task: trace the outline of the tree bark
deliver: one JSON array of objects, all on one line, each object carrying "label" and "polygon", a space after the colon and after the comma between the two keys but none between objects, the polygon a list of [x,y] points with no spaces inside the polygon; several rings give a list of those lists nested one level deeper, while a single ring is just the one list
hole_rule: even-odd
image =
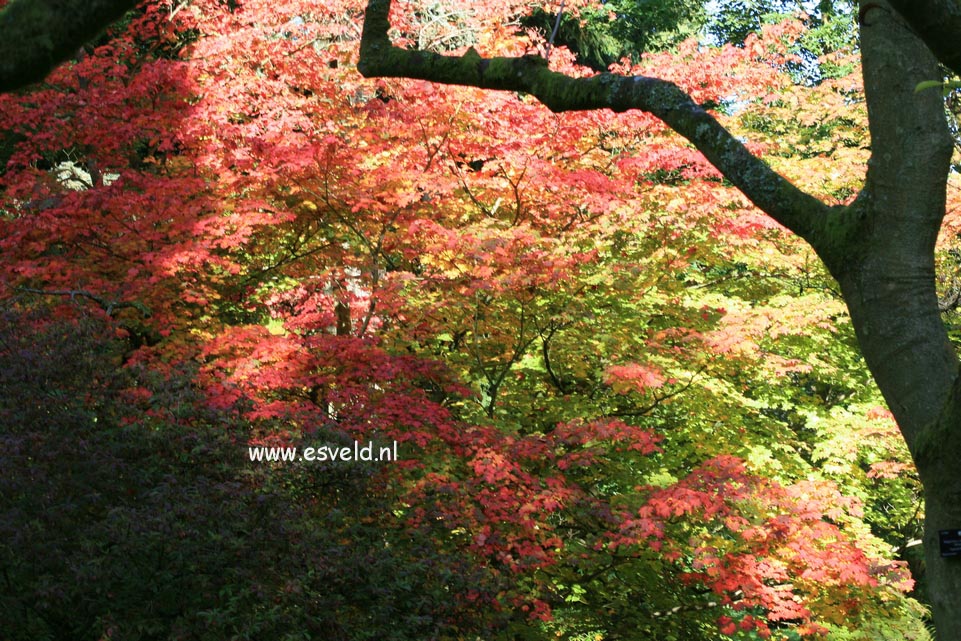
[{"label": "tree bark", "polygon": [[939,92],[915,92],[917,82],[939,77],[938,62],[910,26],[880,1],[873,12],[861,21],[862,61],[871,135],[872,152],[865,189],[854,206],[860,221],[857,237],[843,256],[823,256],[840,284],[866,361],[897,420],[917,466],[925,492],[925,530],[924,541],[927,589],[939,640],[961,641],[961,560],[940,557],[939,530],[961,529],[961,406],[957,390],[958,361],[942,322],[935,287],[934,248],[945,210],[946,186],[953,144],[944,118],[944,108]]},{"label": "tree bark", "polygon": [[0,14],[0,93],[12,91],[43,80],[55,67],[75,54],[80,46],[95,37],[99,32],[138,4],[137,0],[13,0]]},{"label": "tree bark", "polygon": [[[941,62],[956,74],[961,75],[961,6],[956,0],[889,0],[891,6],[905,18],[914,31],[922,37],[928,46]],[[876,17],[870,13],[873,7],[882,7],[881,3],[869,3],[862,3],[861,12],[861,24],[868,24]],[[931,80],[940,80],[940,74],[926,79]]]},{"label": "tree bark", "polygon": [[926,579],[928,586],[928,595],[939,641],[961,641],[961,557],[942,557],[940,551],[939,532],[943,530],[961,533],[961,448],[958,437],[961,426],[961,381],[956,380],[944,410],[931,434],[918,447],[915,456],[925,493],[925,528],[924,539]]},{"label": "tree bark", "polygon": [[871,153],[865,187],[850,210],[858,221],[856,232],[839,254],[815,247],[841,285],[863,353],[912,451],[925,429],[937,420],[955,378],[958,362],[941,319],[935,287],[934,247],[945,211],[947,178],[953,146],[944,116],[944,107],[939,92],[914,92],[919,81],[938,73],[937,61],[912,31],[893,11],[877,10],[861,28],[862,63],[871,137]]}]

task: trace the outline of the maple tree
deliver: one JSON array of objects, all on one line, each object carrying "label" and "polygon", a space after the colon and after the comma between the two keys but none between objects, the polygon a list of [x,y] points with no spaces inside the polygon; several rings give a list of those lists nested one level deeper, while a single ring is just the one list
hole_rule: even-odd
[{"label": "maple tree", "polygon": [[[699,155],[648,114],[587,112],[560,119],[528,98],[403,81],[365,81],[355,73],[360,3],[146,3],[34,89],[0,98],[5,124],[0,277],[10,320],[3,331],[3,415],[14,468],[50,479],[36,488],[12,476],[0,523],[18,545],[0,548],[14,572],[0,603],[25,639],[49,634],[159,638],[223,638],[224,634],[356,638],[559,638],[655,636],[785,638],[828,633],[866,639],[881,634],[920,638],[922,616],[894,550],[910,538],[917,483],[904,470],[893,421],[855,361],[853,332],[827,273],[801,244],[756,211]],[[857,190],[865,156],[858,79],[845,76],[805,92],[782,72],[798,22],[760,33],[743,48],[699,49],[693,42],[641,62],[695,88],[697,101],[721,104],[742,92],[766,98],[746,104],[730,123],[800,185],[841,202]],[[523,5],[503,2],[487,13],[440,6],[398,15],[397,37],[426,49],[453,50],[472,45],[507,54],[544,44],[501,23]],[[347,443],[397,440],[403,460],[391,465],[222,465],[253,444]],[[103,465],[60,466],[59,432],[102,446]],[[148,565],[130,581],[110,573],[131,558],[172,554],[176,572]],[[22,532],[26,522],[57,548],[39,582],[30,577],[44,555]],[[83,594],[62,570],[68,565],[103,588]],[[555,49],[551,64],[586,78],[569,52]],[[827,178],[813,170],[834,147],[840,170]],[[152,584],[165,595],[159,611],[140,610]],[[69,507],[61,521],[43,516],[50,499]],[[172,515],[161,511],[181,487],[192,488]],[[52,449],[42,461],[33,461],[30,439]],[[77,477],[97,491],[77,502]],[[36,509],[26,516],[13,499],[21,496]],[[263,548],[244,559],[245,537]],[[131,523],[143,535],[122,543]],[[83,363],[68,376],[57,365]]]},{"label": "maple tree", "polygon": [[[945,186],[953,146],[944,121],[942,98],[934,92],[915,93],[918,83],[940,77],[935,55],[952,68],[956,67],[954,48],[945,46],[948,38],[956,38],[956,18],[935,23],[916,6],[906,10],[908,3],[872,3],[860,8],[860,42],[872,147],[865,184],[851,203],[832,206],[800,190],[752,154],[678,85],[659,77],[602,75],[583,79],[550,70],[546,60],[536,56],[482,58],[475,49],[456,57],[392,46],[388,36],[390,1],[372,0],[367,7],[360,68],[368,76],[390,75],[530,93],[556,112],[607,108],[617,112],[637,109],[653,114],[686,138],[760,209],[808,241],[841,285],[864,356],[889,404],[915,460],[925,487],[927,568],[936,623],[944,638],[961,638],[961,623],[954,614],[959,608],[961,573],[939,552],[938,531],[954,529],[960,515],[954,462],[957,458],[957,359],[940,316],[934,276],[934,248],[945,210]],[[955,18],[959,9],[953,1],[925,3],[929,6]],[[894,9],[902,10],[918,31],[910,31]],[[683,77],[680,84],[697,87]]]}]

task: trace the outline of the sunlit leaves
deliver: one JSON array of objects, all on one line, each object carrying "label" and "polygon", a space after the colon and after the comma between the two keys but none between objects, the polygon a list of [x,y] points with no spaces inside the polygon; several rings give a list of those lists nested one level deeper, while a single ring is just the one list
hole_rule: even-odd
[{"label": "sunlit leaves", "polygon": [[[887,560],[900,532],[910,529],[912,485],[892,477],[905,470],[904,453],[891,447],[891,425],[867,410],[879,403],[857,361],[844,311],[825,272],[801,246],[753,208],[695,151],[645,114],[551,114],[527,97],[398,81],[365,82],[354,72],[358,3],[257,2],[149,4],[113,37],[31,94],[2,97],[0,108],[16,134],[3,178],[3,295],[127,302],[105,309],[128,341],[126,361],[162,372],[190,364],[193,385],[212,413],[233,417],[255,444],[307,444],[313,437],[398,441],[402,461],[375,471],[385,535],[371,544],[386,557],[429,549],[429,558],[458,559],[491,581],[481,591],[455,585],[448,597],[511,624],[532,638],[584,634],[814,635],[825,625],[884,615],[882,602],[903,603],[904,573]],[[708,48],[689,41],[620,70],[671,78],[690,92],[804,185],[843,201],[859,179],[865,137],[857,84],[846,77],[802,90],[782,73],[802,24],[791,21],[750,37],[743,47]],[[491,3],[398,5],[396,41],[435,50],[475,45],[486,52],[544,51],[543,41],[504,22],[529,9],[522,2]],[[295,468],[288,483],[303,494],[337,470]],[[495,638],[497,626],[466,619],[447,623],[460,634]],[[574,71],[573,55],[554,49],[551,66]],[[826,176],[819,159],[829,153],[848,162]],[[85,184],[63,180],[68,161]]]}]

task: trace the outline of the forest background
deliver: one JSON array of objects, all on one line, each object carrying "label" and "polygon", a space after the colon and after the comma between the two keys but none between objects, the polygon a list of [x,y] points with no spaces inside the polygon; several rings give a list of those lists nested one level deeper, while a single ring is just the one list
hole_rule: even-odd
[{"label": "forest background", "polygon": [[[758,211],[687,143],[643,112],[551,114],[528,96],[393,80],[364,80],[356,71],[362,3],[196,1],[143,3],[39,84],[1,96],[0,319],[0,610],[3,639],[673,639],[928,639],[919,540],[923,515],[920,486],[897,428],[865,368],[838,287],[808,247]],[[498,2],[404,4],[393,19],[395,40],[424,51],[547,54],[558,69],[583,77],[602,67],[674,79],[782,174],[831,203],[848,204],[863,182],[869,146],[853,6],[843,3],[623,3],[567,7],[550,46],[557,7]],[[350,444],[399,442],[399,462],[251,462],[249,446]],[[944,321],[957,324],[956,188],[949,184],[949,206],[938,254]]]}]

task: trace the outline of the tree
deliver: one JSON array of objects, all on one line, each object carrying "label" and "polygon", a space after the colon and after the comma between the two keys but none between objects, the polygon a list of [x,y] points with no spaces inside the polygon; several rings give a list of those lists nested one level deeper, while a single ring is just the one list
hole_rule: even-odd
[{"label": "tree", "polygon": [[863,71],[871,137],[871,156],[863,189],[849,205],[829,206],[793,185],[752,154],[674,83],[650,77],[624,77],[608,74],[576,79],[550,70],[547,61],[537,56],[483,58],[474,50],[457,57],[393,47],[388,36],[390,1],[370,0],[365,17],[360,69],[367,76],[410,77],[438,82],[530,93],[554,112],[608,108],[617,112],[639,109],[655,115],[686,138],[760,209],[810,243],[841,287],[864,356],[899,425],[924,484],[926,505],[925,544],[930,597],[939,634],[945,639],[961,639],[961,567],[939,553],[939,531],[957,529],[961,523],[961,481],[954,466],[961,455],[961,386],[958,375],[958,360],[941,319],[935,285],[935,244],[945,211],[947,175],[952,148],[941,98],[936,92],[914,92],[919,82],[939,78],[938,58],[957,72],[958,7],[953,1],[863,3],[859,17]]},{"label": "tree", "polygon": [[[887,423],[861,373],[839,376],[806,362],[813,353],[849,361],[851,334],[822,270],[770,221],[754,213],[716,171],[646,114],[582,113],[561,118],[515,95],[436,89],[422,82],[363,82],[352,69],[360,3],[193,0],[187,4],[146,3],[35,90],[0,97],[13,148],[3,173],[0,230],[2,297],[16,307],[28,299],[73,300],[100,317],[125,343],[117,360],[162,376],[182,365],[220,423],[251,425],[255,443],[301,443],[326,437],[396,438],[405,463],[377,471],[374,515],[339,511],[314,490],[336,478],[337,468],[279,469],[275,478],[312,515],[334,508],[320,535],[332,550],[369,540],[378,564],[403,566],[408,555],[425,559],[423,580],[399,574],[391,585],[345,585],[349,599],[380,594],[386,621],[395,590],[410,586],[453,607],[442,618],[425,619],[413,608],[409,636],[484,636],[548,638],[602,630],[612,637],[739,634],[816,634],[826,625],[896,624],[905,630],[889,610],[903,602],[904,577],[886,549],[866,533],[857,504],[811,464],[866,453],[858,438]],[[718,105],[731,93],[730,67],[748,70],[752,89],[790,100],[778,71],[790,25],[739,48],[649,56],[656,69],[697,84],[697,100]],[[774,103],[751,105],[754,120],[735,134],[806,141],[781,162],[816,163],[819,145],[842,144],[850,161],[860,157],[859,104],[826,91],[806,98],[829,107],[840,125],[821,123],[803,100],[801,125],[786,124]],[[399,24],[399,35],[424,49],[447,50],[488,39],[495,27],[473,31],[470,12],[434,6]],[[167,399],[144,399],[122,418],[166,429]],[[93,400],[92,439],[122,409]],[[801,410],[846,428],[821,443]],[[277,579],[297,591],[327,577],[294,573]],[[105,557],[93,546],[88,566],[121,564],[127,550]],[[93,475],[83,460],[79,468],[98,487],[111,484],[111,466]],[[867,485],[841,475],[844,489],[873,501]],[[362,635],[349,602],[337,616]],[[465,578],[438,595],[434,588],[452,573]],[[204,497],[203,472],[182,476]],[[28,415],[21,432],[34,439],[42,432]],[[347,556],[343,569],[353,574],[365,557]],[[463,613],[470,608],[493,620],[476,625]],[[15,417],[31,388],[7,404]],[[847,176],[832,186],[840,198],[851,189]],[[182,428],[205,441],[201,420]],[[13,505],[9,531],[25,527]],[[53,482],[70,503],[73,484]],[[30,484],[18,476],[9,484],[22,494]],[[85,539],[111,539],[93,525]],[[308,551],[315,538],[296,539]]]}]

